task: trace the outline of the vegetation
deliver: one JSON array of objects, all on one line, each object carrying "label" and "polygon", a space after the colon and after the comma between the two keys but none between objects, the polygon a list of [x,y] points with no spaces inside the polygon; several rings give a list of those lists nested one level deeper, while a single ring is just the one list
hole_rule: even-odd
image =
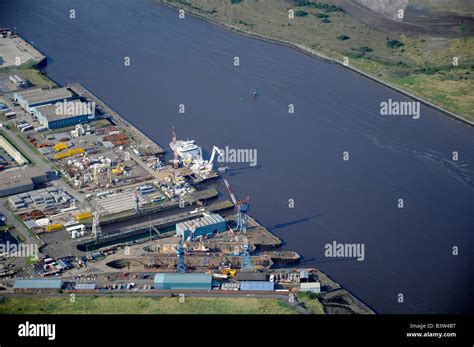
[{"label": "vegetation", "polygon": [[307,310],[313,314],[324,314],[324,310],[323,306],[318,299],[318,294],[317,294],[310,292],[301,292],[299,293],[298,294],[298,300],[303,303]]},{"label": "vegetation", "polygon": [[340,34],[342,35],[337,36],[337,40],[338,39],[342,41],[344,41],[350,39],[350,36],[344,34]]},{"label": "vegetation", "polygon": [[326,11],[327,12],[344,12],[344,8],[334,5],[325,3],[321,3],[313,2],[305,0],[297,0],[296,5],[301,7],[305,6],[314,8]]},{"label": "vegetation", "polygon": [[295,16],[300,17],[304,17],[308,15],[309,14],[305,11],[301,10],[297,10],[296,12],[295,10]]},{"label": "vegetation", "polygon": [[395,49],[393,48],[398,48],[403,46],[405,45],[401,42],[395,39],[391,39],[393,40],[387,40],[387,46],[390,48]]},{"label": "vegetation", "polygon": [[357,48],[353,48],[353,50],[359,52],[363,54],[372,52],[373,50],[372,48],[365,46]]},{"label": "vegetation", "polygon": [[324,13],[315,13],[317,14],[313,14],[318,18],[323,18],[321,19],[329,18],[330,16]]},{"label": "vegetation", "polygon": [[[466,35],[460,38],[443,38],[426,36],[408,36],[365,25],[338,6],[305,0],[291,1],[279,0],[267,1],[245,0],[238,6],[231,6],[228,2],[220,0],[156,0],[182,6],[213,21],[239,28],[250,33],[294,43],[340,62],[349,57],[349,65],[383,81],[426,99],[431,102],[466,118],[474,121],[474,54],[474,37]],[[308,17],[322,11],[331,17],[317,21],[288,19],[288,9],[306,12]],[[460,60],[457,66],[452,65],[453,56]],[[460,27],[460,32],[467,32],[466,28]],[[336,37],[334,33],[345,33]],[[370,48],[370,53],[364,47]],[[212,10],[216,11],[209,15]]]},{"label": "vegetation", "polygon": [[178,297],[129,297],[97,296],[77,297],[74,303],[69,302],[69,296],[59,297],[36,297],[9,297],[0,302],[0,314],[293,314],[297,312],[287,304],[275,299],[239,298],[206,298],[190,297],[181,302]]}]

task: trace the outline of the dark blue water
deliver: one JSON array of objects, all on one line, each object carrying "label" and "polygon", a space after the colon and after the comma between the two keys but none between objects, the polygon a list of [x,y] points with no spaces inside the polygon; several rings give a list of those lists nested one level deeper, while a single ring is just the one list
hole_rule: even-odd
[{"label": "dark blue water", "polygon": [[[258,149],[258,166],[254,168],[236,163],[228,176],[238,196],[249,194],[251,198],[251,214],[286,241],[286,248],[299,252],[304,258],[303,266],[315,266],[323,270],[376,310],[383,313],[450,313],[473,312],[474,300],[471,294],[474,283],[473,269],[474,195],[473,183],[474,133],[472,128],[423,106],[420,120],[400,117],[382,118],[379,114],[379,102],[389,99],[407,100],[400,94],[334,64],[320,62],[294,50],[239,36],[190,17],[180,21],[175,11],[155,4],[152,0],[54,1],[1,0],[0,5],[0,24],[13,27],[49,57],[48,75],[59,83],[80,82],[163,146],[168,147],[171,126],[176,126],[179,138],[192,138],[209,151],[212,145]],[[324,244],[334,242],[365,243],[365,261],[332,259],[324,257]],[[459,151],[460,161],[454,164],[450,159],[453,151]],[[289,102],[295,105],[296,113],[291,117],[287,111]],[[186,115],[179,115],[177,106],[182,103],[186,105]],[[405,209],[397,209],[397,198],[405,199]],[[240,56],[241,67],[233,67],[233,56]],[[131,57],[131,66],[126,68],[122,62],[125,56]],[[76,9],[77,19],[68,18],[70,8]],[[349,162],[342,160],[342,151],[350,151]],[[397,303],[397,293],[404,293],[405,303]],[[452,256],[452,246],[459,246],[459,256]],[[288,208],[288,199],[295,199],[295,208]],[[261,94],[255,100],[252,92],[256,90]]]}]

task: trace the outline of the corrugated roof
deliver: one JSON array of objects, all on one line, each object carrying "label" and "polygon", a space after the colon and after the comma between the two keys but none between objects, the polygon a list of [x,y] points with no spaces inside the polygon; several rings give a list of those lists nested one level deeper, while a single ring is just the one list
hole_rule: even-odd
[{"label": "corrugated roof", "polygon": [[92,114],[93,110],[89,109],[88,110],[88,106],[79,100],[73,100],[75,101],[70,101],[66,109],[61,112],[58,112],[58,105],[54,104],[45,105],[43,106],[39,106],[35,108],[44,117],[49,121],[65,119],[77,116],[88,115]]},{"label": "corrugated roof", "polygon": [[50,102],[62,99],[67,99],[73,96],[72,92],[66,88],[58,88],[54,89],[49,89],[45,90],[39,89],[33,89],[24,91],[17,94],[27,101],[29,105],[32,105],[40,103]]},{"label": "corrugated roof", "polygon": [[156,273],[154,279],[154,283],[181,283],[179,284],[188,283],[201,283],[212,284],[212,274],[194,273]]},{"label": "corrugated roof", "polygon": [[320,282],[305,282],[301,283],[301,288],[320,288],[321,286]]},{"label": "corrugated roof", "polygon": [[218,223],[225,222],[224,218],[217,214],[204,214],[203,217],[182,222],[177,224],[177,228],[185,229],[190,230],[194,230],[197,228]]},{"label": "corrugated roof", "polygon": [[259,290],[264,291],[273,291],[274,289],[274,284],[273,282],[269,282],[249,281],[245,281],[240,283],[240,289],[244,291],[255,291]]},{"label": "corrugated roof", "polygon": [[59,289],[62,287],[63,281],[59,279],[19,279],[15,281],[13,289]]},{"label": "corrugated roof", "polygon": [[266,281],[267,279],[267,274],[263,272],[237,272],[235,279],[238,281]]},{"label": "corrugated roof", "polygon": [[77,290],[95,290],[96,286],[96,284],[94,283],[76,283],[74,288]]}]

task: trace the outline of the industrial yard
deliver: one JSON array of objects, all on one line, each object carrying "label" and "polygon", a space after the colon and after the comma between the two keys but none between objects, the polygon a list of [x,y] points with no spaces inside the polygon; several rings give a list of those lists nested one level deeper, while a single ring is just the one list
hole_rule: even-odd
[{"label": "industrial yard", "polygon": [[[177,140],[178,129],[170,129],[170,139],[162,139],[169,147],[162,147],[150,139],[80,84],[74,83],[63,87],[43,88],[11,71],[7,85],[0,94],[1,133],[0,138],[0,212],[6,216],[4,232],[12,242],[4,248],[0,262],[0,289],[7,298],[0,301],[0,313],[39,313],[36,308],[42,300],[48,300],[51,310],[43,313],[80,313],[84,306],[84,313],[193,313],[333,313],[374,313],[319,270],[295,267],[301,258],[297,253],[280,249],[282,241],[252,217],[249,197],[237,197],[224,171],[216,168],[215,159],[223,152],[215,145],[209,158],[203,158],[203,150],[193,141]],[[98,298],[84,297],[76,308],[67,308],[56,298],[37,298],[43,295],[63,296],[69,293],[84,295],[102,295]],[[22,244],[33,245],[36,252],[22,256],[11,255],[13,248],[19,249]],[[171,295],[190,295],[189,304],[184,310]],[[141,306],[148,306],[145,311],[126,309],[131,300],[139,300]],[[226,191],[220,193],[212,184],[224,180]],[[109,294],[125,296],[111,299],[105,297]],[[11,36],[21,43],[21,38],[11,33]],[[171,153],[172,159],[166,159],[165,152]],[[260,298],[246,298],[256,294]]]}]

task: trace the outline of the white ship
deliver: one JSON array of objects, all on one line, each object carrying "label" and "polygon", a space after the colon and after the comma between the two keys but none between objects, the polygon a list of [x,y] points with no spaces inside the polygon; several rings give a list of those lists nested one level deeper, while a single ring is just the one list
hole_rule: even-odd
[{"label": "white ship", "polygon": [[183,163],[184,165],[189,166],[193,161],[197,161],[202,160],[202,148],[196,145],[194,140],[186,140],[188,141],[177,140],[176,145],[172,142],[170,143],[170,147],[174,153],[175,149],[179,158]]},{"label": "white ship", "polygon": [[203,181],[217,176],[213,171],[213,164],[216,154],[222,155],[222,151],[216,146],[214,146],[211,156],[208,160],[204,160],[202,153],[202,148],[195,144],[195,140],[190,140],[184,141],[180,140],[176,140],[175,143],[171,142],[170,147],[174,153],[176,149],[178,159],[182,162],[184,166],[188,167],[191,171]]}]

